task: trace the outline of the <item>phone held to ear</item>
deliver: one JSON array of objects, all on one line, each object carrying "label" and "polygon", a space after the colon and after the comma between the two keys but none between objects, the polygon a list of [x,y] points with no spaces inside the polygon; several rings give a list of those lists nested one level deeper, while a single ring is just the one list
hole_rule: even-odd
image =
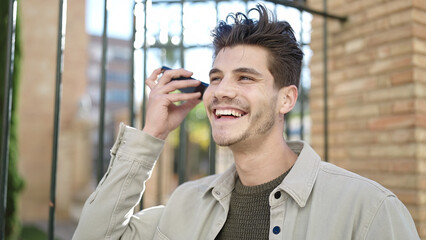
[{"label": "phone held to ear", "polygon": [[[190,87],[179,89],[182,93],[186,93],[201,92],[201,97],[198,99],[202,99],[202,97],[206,88],[208,87],[208,84],[201,81],[200,80],[201,84],[196,87]],[[191,77],[180,77],[176,78],[172,78],[171,80],[173,81],[178,80],[191,80],[189,79],[195,80],[197,80]],[[161,71],[162,69],[162,73],[163,73],[168,70],[172,70],[171,68],[164,66],[162,66]]]}]

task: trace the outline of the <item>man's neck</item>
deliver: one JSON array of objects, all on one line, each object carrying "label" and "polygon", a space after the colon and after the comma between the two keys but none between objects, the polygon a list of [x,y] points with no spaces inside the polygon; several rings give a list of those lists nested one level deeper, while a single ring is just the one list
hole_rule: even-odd
[{"label": "man's neck", "polygon": [[230,147],[233,153],[236,166],[239,177],[242,183],[247,186],[256,186],[270,181],[278,177],[292,167],[297,158],[297,156],[288,146],[282,136],[274,138],[271,138],[255,145],[247,145],[243,148]]}]

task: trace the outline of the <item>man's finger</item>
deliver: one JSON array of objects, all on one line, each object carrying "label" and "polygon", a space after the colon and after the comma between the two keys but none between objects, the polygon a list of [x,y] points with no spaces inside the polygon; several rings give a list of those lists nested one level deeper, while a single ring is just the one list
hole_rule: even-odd
[{"label": "man's finger", "polygon": [[146,80],[145,83],[151,90],[156,84],[156,81],[158,77],[159,74],[161,74],[161,68],[157,68],[157,70],[156,68]]},{"label": "man's finger", "polygon": [[197,80],[180,80],[178,81],[173,81],[165,85],[161,90],[162,93],[169,93],[179,89],[181,89],[189,87],[195,87],[201,84],[201,82]]},{"label": "man's finger", "polygon": [[167,70],[163,72],[163,76],[158,80],[158,84],[159,86],[163,86],[170,82],[172,78],[187,77],[191,77],[193,73],[184,69],[180,68],[182,69],[179,69]]},{"label": "man's finger", "polygon": [[196,100],[200,98],[201,94],[200,92],[195,92],[193,93],[178,93],[168,94],[167,99],[168,97],[169,101],[174,102],[185,101],[192,100]]},{"label": "man's finger", "polygon": [[188,110],[188,112],[192,109],[199,103],[201,102],[201,100],[197,98],[198,99],[192,99],[185,102],[179,107],[184,108]]}]

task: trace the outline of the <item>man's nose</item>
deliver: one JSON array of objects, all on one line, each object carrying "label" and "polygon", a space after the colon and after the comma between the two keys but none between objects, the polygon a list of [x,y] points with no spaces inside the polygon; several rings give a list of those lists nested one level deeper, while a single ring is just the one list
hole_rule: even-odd
[{"label": "man's nose", "polygon": [[231,99],[235,98],[236,96],[237,91],[235,83],[233,83],[230,79],[224,78],[220,81],[220,82],[215,89],[214,94],[214,96],[218,99],[228,98]]}]

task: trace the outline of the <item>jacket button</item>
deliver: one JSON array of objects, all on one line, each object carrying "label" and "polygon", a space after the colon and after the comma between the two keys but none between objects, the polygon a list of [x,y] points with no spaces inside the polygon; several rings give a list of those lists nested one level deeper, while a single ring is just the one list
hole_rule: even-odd
[{"label": "jacket button", "polygon": [[280,233],[280,227],[279,226],[275,226],[272,231],[274,231],[272,232],[276,235]]},{"label": "jacket button", "polygon": [[279,199],[281,197],[281,193],[282,192],[278,191],[274,194],[275,199]]}]

